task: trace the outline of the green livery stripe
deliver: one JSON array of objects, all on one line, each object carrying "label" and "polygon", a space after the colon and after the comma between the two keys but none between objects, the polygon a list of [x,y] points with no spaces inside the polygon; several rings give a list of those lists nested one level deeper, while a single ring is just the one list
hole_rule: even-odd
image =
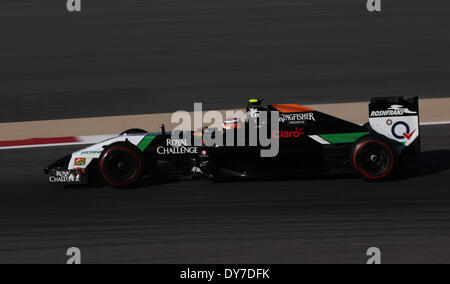
[{"label": "green livery stripe", "polygon": [[362,137],[368,134],[370,134],[370,132],[354,132],[352,133],[347,133],[331,134],[319,135],[320,137],[333,144],[346,143],[353,143],[355,142]]},{"label": "green livery stripe", "polygon": [[156,135],[147,135],[147,136],[142,139],[142,140],[137,146],[142,152],[145,151],[152,142],[155,139]]}]

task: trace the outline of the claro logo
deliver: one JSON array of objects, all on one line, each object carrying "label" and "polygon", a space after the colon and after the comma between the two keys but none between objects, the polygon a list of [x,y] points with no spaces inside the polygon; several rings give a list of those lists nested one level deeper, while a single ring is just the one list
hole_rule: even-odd
[{"label": "claro logo", "polygon": [[294,130],[288,130],[290,131],[284,130],[274,131],[273,133],[273,137],[276,138],[298,138],[303,135],[305,134],[303,130],[305,128],[297,128]]}]

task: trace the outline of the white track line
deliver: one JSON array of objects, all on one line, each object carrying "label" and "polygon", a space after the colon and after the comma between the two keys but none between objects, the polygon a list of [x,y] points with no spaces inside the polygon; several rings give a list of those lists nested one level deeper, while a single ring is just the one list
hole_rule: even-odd
[{"label": "white track line", "polygon": [[430,122],[420,123],[421,126],[436,125],[443,125],[450,124],[450,121],[445,121],[441,122]]},{"label": "white track line", "polygon": [[69,143],[64,143],[50,144],[30,145],[18,146],[14,146],[0,147],[0,150],[4,150],[23,149],[34,148],[53,147],[62,146],[81,145],[91,145],[97,143],[97,142],[92,143],[82,142],[71,142]]},{"label": "white track line", "polygon": [[78,136],[77,139],[85,144],[95,144],[104,141],[114,138],[118,136],[118,134],[112,134],[110,135],[101,135],[83,136]]},{"label": "white track line", "polygon": [[[420,126],[426,126],[441,125],[445,125],[450,124],[450,121],[444,121],[442,122],[428,122],[420,123]],[[365,124],[360,124],[361,126]]]},{"label": "white track line", "polygon": [[12,146],[0,147],[0,150],[25,149],[30,148],[55,147],[60,146],[83,145],[90,145],[102,142],[107,140],[118,136],[118,134],[113,134],[109,135],[101,135],[83,136],[79,136],[75,138],[80,142],[55,143],[43,144],[21,145],[19,146]]}]

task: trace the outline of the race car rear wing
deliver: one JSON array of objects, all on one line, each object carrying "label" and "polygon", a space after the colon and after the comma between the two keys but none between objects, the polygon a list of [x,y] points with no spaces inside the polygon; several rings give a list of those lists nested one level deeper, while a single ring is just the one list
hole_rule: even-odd
[{"label": "race car rear wing", "polygon": [[415,97],[406,99],[402,97],[383,97],[379,98],[372,98],[369,107],[369,122],[372,129],[377,132],[410,148],[414,148],[414,151],[419,154],[420,152],[420,135],[419,112],[419,102],[418,97]]}]

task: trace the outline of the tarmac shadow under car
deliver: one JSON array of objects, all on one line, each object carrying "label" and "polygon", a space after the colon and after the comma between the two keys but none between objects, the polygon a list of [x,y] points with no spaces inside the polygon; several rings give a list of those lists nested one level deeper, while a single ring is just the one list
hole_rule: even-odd
[{"label": "tarmac shadow under car", "polygon": [[445,171],[450,169],[450,150],[435,150],[433,151],[427,151],[421,153],[421,176],[434,174]]}]

